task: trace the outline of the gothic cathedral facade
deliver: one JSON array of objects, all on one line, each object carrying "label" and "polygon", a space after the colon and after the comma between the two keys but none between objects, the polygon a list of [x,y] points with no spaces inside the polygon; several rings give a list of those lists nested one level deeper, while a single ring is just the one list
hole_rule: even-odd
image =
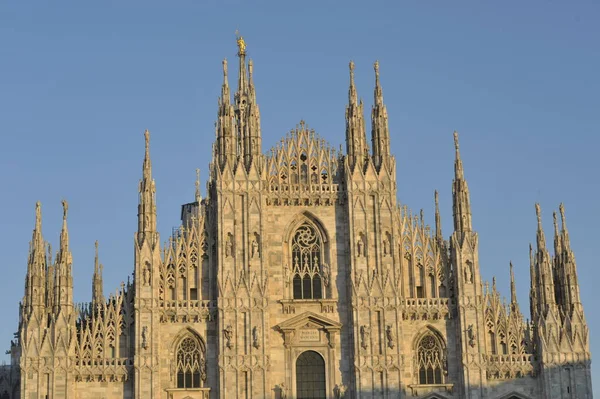
[{"label": "gothic cathedral facade", "polygon": [[195,201],[182,206],[182,225],[162,244],[157,230],[156,189],[152,174],[148,131],[140,185],[133,279],[107,298],[103,295],[102,268],[96,255],[92,302],[84,305],[73,303],[72,261],[67,224],[68,203],[63,202],[64,214],[59,250],[53,255],[41,233],[41,204],[36,205],[36,221],[31,243],[18,331],[11,347],[12,365],[0,370],[0,398],[68,399],[359,398],[592,399],[589,334],[580,299],[577,272],[562,205],[554,216],[554,252],[549,253],[537,203],[537,245],[530,250],[530,322],[526,321],[517,302],[514,277],[511,264],[511,298],[506,305],[495,286],[481,281],[477,234],[472,225],[470,195],[459,151],[458,135],[454,133],[453,233],[443,237],[436,191],[434,229],[397,201],[396,161],[390,151],[390,135],[377,62],[369,147],[364,111],[354,83],[354,64],[350,63],[349,99],[346,108],[346,150],[334,150],[302,121],[265,156],[262,149],[260,115],[253,78],[253,63],[247,60],[244,39],[238,38],[239,83],[231,99],[226,60],[206,198],[201,198],[198,181]]}]

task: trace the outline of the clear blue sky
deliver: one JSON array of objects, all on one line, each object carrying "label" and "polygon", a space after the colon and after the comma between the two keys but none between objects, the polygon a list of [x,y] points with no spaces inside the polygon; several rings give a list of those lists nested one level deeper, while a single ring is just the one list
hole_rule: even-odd
[{"label": "clear blue sky", "polygon": [[[307,1],[295,2],[125,1],[0,2],[0,155],[0,246],[3,258],[0,289],[3,306],[0,340],[7,349],[18,322],[18,301],[22,298],[28,243],[34,223],[34,201],[42,200],[44,235],[56,249],[60,228],[62,198],[68,199],[76,301],[90,300],[94,242],[99,239],[106,293],[113,292],[132,270],[138,180],[141,174],[144,129],[151,129],[154,175],[157,185],[159,227],[164,240],[178,221],[181,204],[193,200],[196,167],[206,179],[221,80],[221,59],[229,58],[231,76],[236,74],[234,30],[242,31],[254,62],[258,101],[261,108],[265,152],[302,119],[336,147],[344,142],[344,107],[347,99],[348,61],[355,60],[358,92],[365,100],[368,119],[374,80],[372,64],[378,58],[398,169],[399,200],[417,212],[424,207],[428,223],[433,223],[433,190],[439,188],[445,236],[451,234],[451,182],[453,174],[453,130],[459,130],[462,153],[472,197],[474,226],[480,235],[480,259],[484,279],[497,275],[498,288],[508,295],[508,260],[515,263],[518,294],[522,309],[528,313],[528,243],[535,241],[535,202],[540,201],[547,234],[552,234],[552,211],[564,201],[580,277],[582,298],[592,335],[600,331],[599,301],[592,292],[600,277],[598,265],[599,194],[598,133],[600,122],[600,6],[591,1],[425,2]],[[593,367],[596,390],[600,387],[600,366]],[[592,352],[600,357],[600,342],[592,339]]]}]

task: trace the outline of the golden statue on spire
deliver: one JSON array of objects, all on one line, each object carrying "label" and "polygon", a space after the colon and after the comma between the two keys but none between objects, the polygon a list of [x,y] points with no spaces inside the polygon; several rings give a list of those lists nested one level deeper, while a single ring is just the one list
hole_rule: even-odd
[{"label": "golden statue on spire", "polygon": [[236,39],[238,47],[238,55],[245,55],[246,53],[246,45],[244,40],[242,36],[239,35],[239,31],[236,30]]}]

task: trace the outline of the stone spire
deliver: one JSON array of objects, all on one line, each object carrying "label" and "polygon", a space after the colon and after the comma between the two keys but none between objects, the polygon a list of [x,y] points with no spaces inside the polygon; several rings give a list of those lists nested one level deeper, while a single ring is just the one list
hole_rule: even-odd
[{"label": "stone spire", "polygon": [[137,239],[140,246],[147,239],[151,245],[156,244],[157,235],[155,192],[155,183],[152,177],[152,172],[150,156],[150,134],[147,129],[144,134],[145,140],[145,155],[143,163],[143,173],[139,185],[138,225]]},{"label": "stone spire", "polygon": [[250,60],[246,69],[246,45],[243,37],[237,36],[239,65],[238,86],[235,96],[235,111],[237,134],[237,138],[241,151],[240,155],[243,159],[246,170],[250,170],[251,166],[260,158],[262,149],[260,121],[260,113],[259,108],[256,102],[256,95],[253,80],[253,62]]},{"label": "stone spire", "polygon": [[63,210],[63,220],[60,238],[59,254],[58,255],[57,263],[66,265],[70,265],[72,262],[72,256],[69,247],[69,235],[67,223],[68,209],[68,203],[66,200],[62,200]]},{"label": "stone spire", "polygon": [[458,134],[455,130],[454,134],[455,152],[455,177],[453,183],[453,204],[454,226],[455,231],[463,233],[472,231],[472,223],[469,188],[465,179],[462,161],[460,156],[459,147]]},{"label": "stone spire", "polygon": [[559,207],[561,218],[561,229],[560,233],[561,241],[561,253],[554,254],[558,258],[557,267],[557,273],[560,277],[561,281],[562,301],[562,307],[565,314],[570,314],[575,307],[581,309],[580,293],[575,257],[570,245],[570,240],[566,222],[565,209],[562,202]]},{"label": "stone spire", "polygon": [[434,191],[435,209],[435,232],[436,238],[440,244],[443,240],[441,218],[439,206],[439,194],[437,190]]},{"label": "stone spire", "polygon": [[568,231],[566,223],[565,208],[563,203],[562,202],[559,206],[559,210],[561,217],[561,230],[562,244],[564,245],[564,249],[568,251],[571,251],[569,234]]},{"label": "stone spire", "polygon": [[54,306],[60,308],[67,306],[72,307],[73,303],[73,298],[72,294],[73,290],[72,265],[72,255],[69,248],[69,236],[67,224],[68,208],[68,203],[66,200],[62,200],[63,210],[63,222],[60,237],[59,250],[56,258],[54,291],[55,297]]},{"label": "stone spire", "polygon": [[26,279],[26,286],[24,302],[25,306],[28,312],[34,307],[40,307],[44,305],[45,289],[45,277],[47,262],[45,247],[45,243],[42,234],[42,225],[41,204],[38,200],[36,204],[35,215],[35,226],[32,234],[32,238],[30,243]]},{"label": "stone spire", "polygon": [[538,307],[538,295],[539,279],[536,267],[534,255],[533,248],[529,243],[530,272],[530,316],[533,322],[537,319]]},{"label": "stone spire", "polygon": [[555,255],[562,253],[562,241],[561,243],[562,238],[559,232],[559,230],[556,212],[553,212],[553,216],[554,238],[554,251]]},{"label": "stone spire", "polygon": [[199,205],[201,203],[202,199],[200,189],[200,169],[196,169],[196,173],[195,192],[195,203],[196,201]]},{"label": "stone spire", "polygon": [[377,60],[374,64],[375,76],[374,103],[371,116],[372,122],[372,136],[373,158],[375,167],[379,170],[383,164],[389,160],[391,156],[390,145],[390,137],[387,110],[383,100],[383,95],[379,75],[379,64]]},{"label": "stone spire", "polygon": [[221,95],[218,102],[218,112],[216,126],[216,152],[215,156],[217,165],[223,170],[227,162],[232,166],[236,164],[238,155],[237,151],[238,147],[238,139],[235,130],[235,116],[234,109],[231,103],[230,95],[230,91],[228,83],[228,67],[227,60],[223,60],[223,83],[221,91]]},{"label": "stone spire", "polygon": [[369,158],[368,149],[366,140],[365,127],[363,106],[362,99],[359,103],[357,92],[354,81],[354,63],[352,60],[349,65],[350,76],[349,95],[349,101],[346,110],[346,134],[347,152],[349,164],[352,169],[356,166],[363,167],[365,160]]},{"label": "stone spire", "polygon": [[535,267],[538,278],[539,289],[538,287],[539,297],[538,309],[541,314],[545,314],[550,310],[554,310],[556,304],[554,278],[554,275],[551,263],[550,256],[546,247],[546,240],[542,225],[541,212],[541,207],[537,202],[535,205],[537,220],[537,249],[535,259],[536,263]]},{"label": "stone spire", "polygon": [[103,286],[103,276],[102,278],[103,270],[103,265],[99,263],[98,246],[98,240],[95,243],[95,257],[93,278],[92,287],[92,305],[94,310],[95,310],[104,303]]},{"label": "stone spire", "polygon": [[516,286],[514,273],[513,264],[511,260],[510,262],[510,283],[511,301],[510,306],[511,312],[516,313],[520,312],[519,311],[519,307],[517,299],[516,290]]}]

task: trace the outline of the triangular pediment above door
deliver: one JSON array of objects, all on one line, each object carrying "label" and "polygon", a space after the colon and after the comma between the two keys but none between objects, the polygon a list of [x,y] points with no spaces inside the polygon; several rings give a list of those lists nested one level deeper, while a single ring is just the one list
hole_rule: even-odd
[{"label": "triangular pediment above door", "polygon": [[324,329],[328,331],[335,331],[341,329],[342,324],[338,322],[312,312],[306,312],[281,323],[276,327],[283,331],[295,330],[304,328],[317,329]]}]

